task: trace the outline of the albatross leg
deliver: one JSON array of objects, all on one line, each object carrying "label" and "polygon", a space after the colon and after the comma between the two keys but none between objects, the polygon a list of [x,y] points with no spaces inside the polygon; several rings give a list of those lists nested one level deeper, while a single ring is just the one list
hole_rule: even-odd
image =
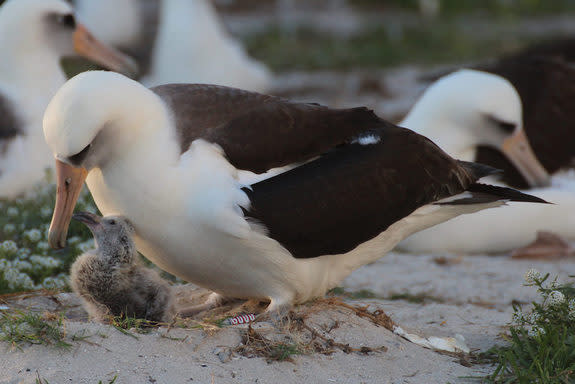
[{"label": "albatross leg", "polygon": [[276,298],[271,298],[270,303],[264,312],[256,316],[255,322],[266,321],[270,321],[275,328],[281,329],[284,324],[287,317],[289,313],[293,306],[293,302],[291,298],[281,297]]},{"label": "albatross leg", "polygon": [[217,293],[212,292],[205,302],[202,304],[197,305],[188,307],[178,311],[178,316],[184,318],[188,317],[192,317],[196,315],[201,312],[209,310],[223,305],[229,302],[234,301],[234,299],[225,297]]}]

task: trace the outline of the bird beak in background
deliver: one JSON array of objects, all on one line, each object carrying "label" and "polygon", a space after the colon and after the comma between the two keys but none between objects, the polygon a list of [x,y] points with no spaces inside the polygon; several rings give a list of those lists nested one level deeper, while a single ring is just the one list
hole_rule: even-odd
[{"label": "bird beak in background", "polygon": [[48,242],[53,249],[65,248],[68,228],[76,203],[88,173],[85,168],[76,168],[56,159],[57,189],[56,201],[52,219],[49,230]]},{"label": "bird beak in background", "polygon": [[530,145],[524,130],[520,126],[510,136],[503,141],[502,151],[519,171],[531,187],[544,187],[550,185],[550,176],[535,155]]},{"label": "bird beak in background", "polygon": [[134,77],[138,74],[138,69],[137,65],[133,59],[117,50],[102,43],[94,37],[84,25],[78,23],[73,34],[74,49],[77,54],[109,69],[123,74],[130,77]]}]

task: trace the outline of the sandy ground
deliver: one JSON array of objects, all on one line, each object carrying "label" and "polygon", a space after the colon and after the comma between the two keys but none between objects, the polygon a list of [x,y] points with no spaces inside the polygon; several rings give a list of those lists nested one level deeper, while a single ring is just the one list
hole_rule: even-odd
[{"label": "sandy ground", "polygon": [[[331,354],[307,350],[305,354],[292,357],[292,361],[274,362],[242,351],[246,326],[191,328],[195,323],[188,323],[187,328],[159,327],[146,334],[133,333],[134,337],[120,332],[111,326],[88,322],[74,294],[64,293],[53,296],[39,295],[16,297],[6,303],[11,309],[26,308],[66,313],[69,318],[65,324],[67,335],[88,335],[87,341],[75,341],[69,350],[58,350],[48,346],[24,346],[20,351],[3,342],[0,363],[0,383],[34,383],[38,374],[50,383],[106,383],[117,375],[116,383],[424,383],[453,383],[470,381],[464,377],[484,375],[492,370],[490,366],[470,364],[468,359],[437,353],[407,341],[349,309],[333,303],[318,302],[298,307],[296,313],[305,317],[306,330],[292,326],[291,330],[279,331],[268,323],[256,323],[255,330],[270,339],[307,345],[310,341],[309,329],[314,329],[324,337],[356,349],[363,347],[374,348],[370,353],[353,352],[347,353],[334,346]],[[341,284],[348,293],[363,290],[376,298],[352,300],[343,295],[338,296],[354,307],[369,305],[368,311],[383,310],[403,329],[424,336],[446,336],[463,335],[472,351],[485,350],[502,341],[499,336],[511,318],[513,302],[527,303],[536,298],[535,289],[523,286],[523,273],[530,268],[559,275],[563,279],[575,272],[573,259],[552,262],[516,261],[507,256],[414,255],[391,253],[376,263],[360,268]],[[205,292],[192,286],[176,287],[181,302],[187,302],[191,296],[197,301],[205,296]],[[389,300],[390,295],[400,293],[419,295],[424,294],[429,298],[423,303],[416,304],[401,300]],[[247,311],[240,303],[225,309],[230,314]],[[225,316],[220,312],[204,314],[203,318]]]}]

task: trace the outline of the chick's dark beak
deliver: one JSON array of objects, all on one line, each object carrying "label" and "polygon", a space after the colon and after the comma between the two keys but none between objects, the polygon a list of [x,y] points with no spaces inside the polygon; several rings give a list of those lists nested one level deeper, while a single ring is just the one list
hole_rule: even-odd
[{"label": "chick's dark beak", "polygon": [[78,212],[80,213],[75,213],[72,217],[73,219],[81,222],[88,226],[91,230],[92,229],[99,225],[101,221],[101,217],[95,214],[88,212]]}]

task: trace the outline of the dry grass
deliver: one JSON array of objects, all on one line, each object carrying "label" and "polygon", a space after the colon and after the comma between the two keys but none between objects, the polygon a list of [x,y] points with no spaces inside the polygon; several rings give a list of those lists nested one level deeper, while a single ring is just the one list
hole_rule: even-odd
[{"label": "dry grass", "polygon": [[356,353],[365,355],[380,352],[384,352],[388,349],[383,346],[376,348],[365,346],[352,346],[346,343],[339,342],[329,335],[332,331],[340,326],[340,321],[335,321],[330,324],[311,324],[309,317],[314,314],[335,307],[340,307],[361,318],[366,319],[379,326],[392,330],[394,324],[390,317],[381,310],[370,311],[367,306],[356,306],[350,305],[337,298],[318,299],[307,306],[303,306],[294,311],[290,312],[282,328],[268,335],[249,326],[248,328],[242,331],[242,342],[233,352],[246,357],[264,357],[268,362],[281,361],[293,361],[293,356],[305,354],[312,354],[317,353],[325,355],[330,355],[338,351],[346,353]]}]

